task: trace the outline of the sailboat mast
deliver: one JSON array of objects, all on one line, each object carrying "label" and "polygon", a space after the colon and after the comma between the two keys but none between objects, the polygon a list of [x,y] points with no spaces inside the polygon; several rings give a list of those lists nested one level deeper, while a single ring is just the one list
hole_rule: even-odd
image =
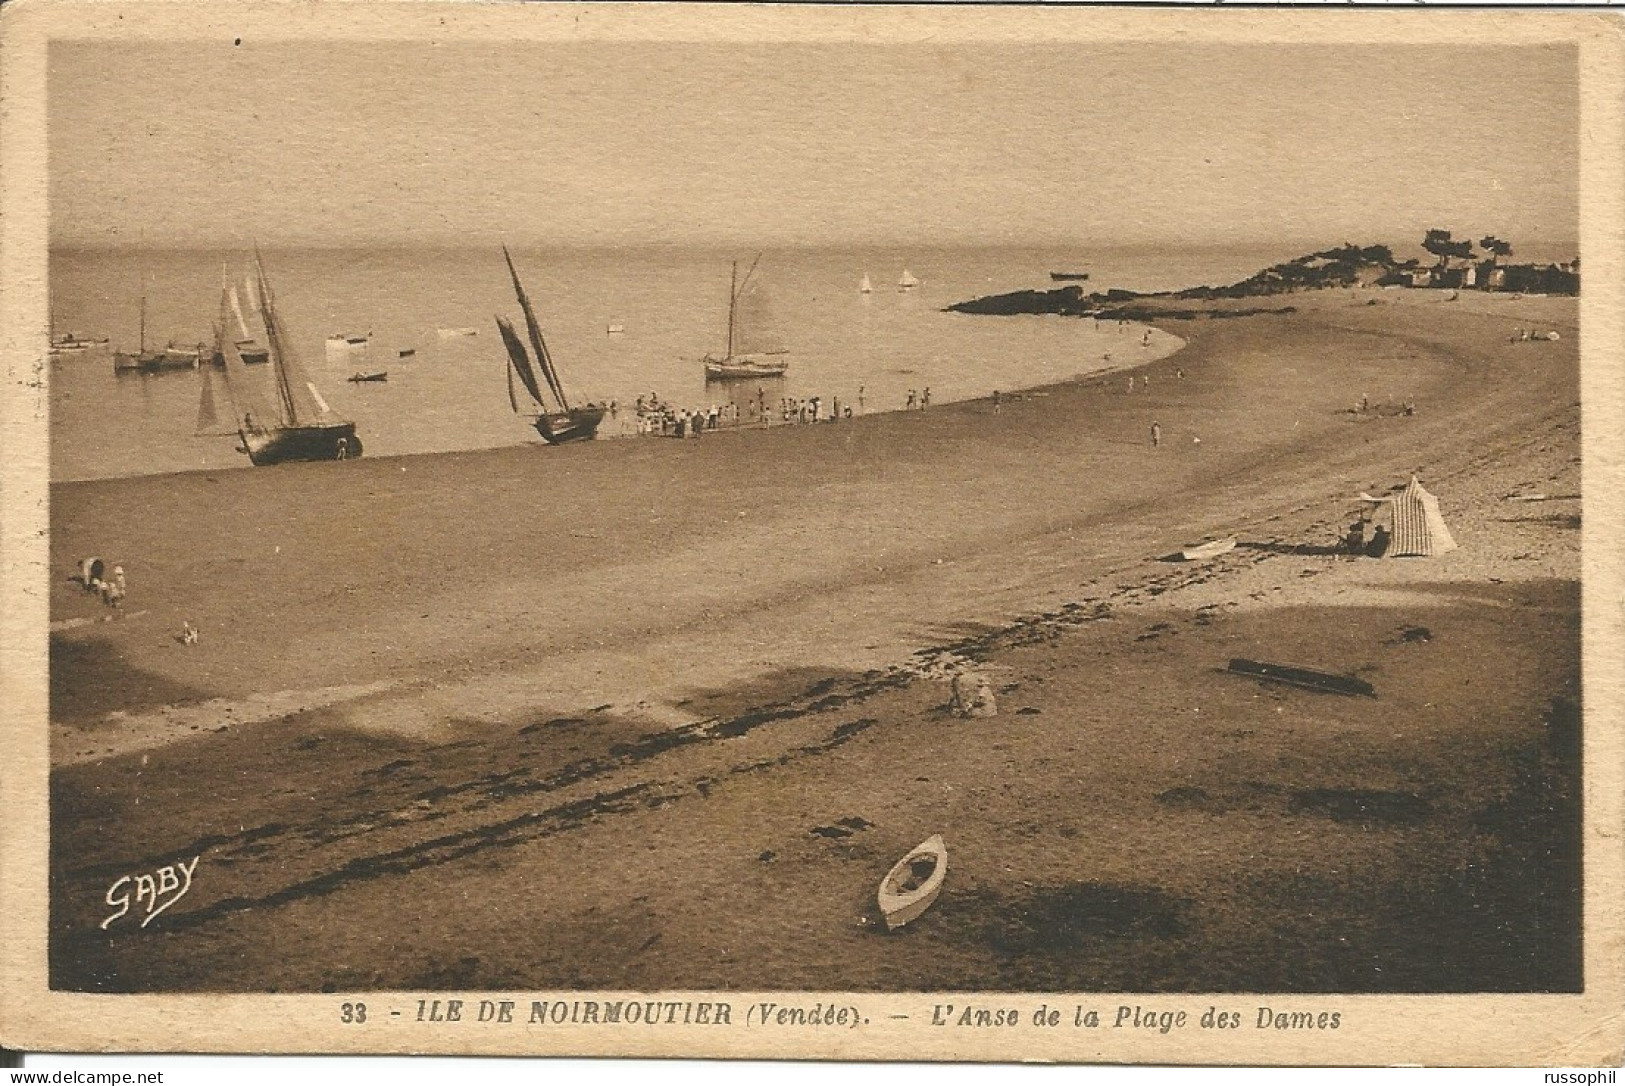
[{"label": "sailboat mast", "polygon": [[734,325],[736,325],[736,312],[739,306],[739,260],[733,260],[733,272],[728,278],[728,353],[724,358],[733,358],[733,345]]}]

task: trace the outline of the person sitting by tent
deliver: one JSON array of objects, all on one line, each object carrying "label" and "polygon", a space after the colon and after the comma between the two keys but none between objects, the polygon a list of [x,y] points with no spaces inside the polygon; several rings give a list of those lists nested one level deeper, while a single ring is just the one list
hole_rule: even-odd
[{"label": "person sitting by tent", "polygon": [[1386,518],[1387,524],[1380,527],[1366,550],[1367,555],[1398,557],[1434,557],[1454,550],[1457,546],[1440,512],[1437,498],[1424,488],[1413,473],[1408,484],[1397,493],[1379,499],[1363,492],[1359,496],[1360,500],[1369,504],[1375,516]]},{"label": "person sitting by tent", "polygon": [[1366,543],[1365,536],[1366,522],[1362,519],[1352,523],[1344,540],[1344,551],[1351,556],[1358,556],[1364,553]]}]

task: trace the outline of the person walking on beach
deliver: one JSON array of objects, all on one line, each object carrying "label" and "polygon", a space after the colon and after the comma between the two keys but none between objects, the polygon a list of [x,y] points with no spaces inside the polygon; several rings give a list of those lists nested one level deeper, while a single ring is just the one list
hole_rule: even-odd
[{"label": "person walking on beach", "polygon": [[1155,447],[1160,447],[1162,435],[1161,430],[1160,423],[1154,420],[1150,428],[1151,444]]},{"label": "person walking on beach", "polygon": [[915,409],[917,402],[917,395],[915,390],[909,389],[907,396],[906,409],[910,410]]},{"label": "person walking on beach", "polygon": [[860,413],[864,409],[865,403],[865,386],[860,385],[858,392],[858,404]]},{"label": "person walking on beach", "polygon": [[926,386],[923,391],[921,406],[922,410],[930,406],[931,399],[931,391],[929,386]]},{"label": "person walking on beach", "polygon": [[994,389],[992,395],[992,402],[994,414],[1000,413],[1001,409],[1001,394],[999,389]]},{"label": "person walking on beach", "polygon": [[1134,390],[1135,382],[1135,378],[1131,375],[1128,377],[1127,392],[1131,394]]}]

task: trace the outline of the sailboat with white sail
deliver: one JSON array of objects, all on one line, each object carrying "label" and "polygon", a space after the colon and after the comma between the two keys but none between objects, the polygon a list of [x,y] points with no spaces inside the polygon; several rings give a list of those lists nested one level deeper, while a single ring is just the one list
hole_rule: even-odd
[{"label": "sailboat with white sail", "polygon": [[247,370],[241,348],[226,332],[226,319],[233,300],[230,288],[223,288],[219,319],[216,324],[216,350],[224,360],[226,399],[231,411],[230,427],[220,418],[218,398],[212,371],[206,371],[198,415],[198,433],[236,432],[242,442],[239,447],[256,467],[295,461],[345,460],[362,455],[362,445],[354,422],[337,418],[304,369],[289,341],[261,260],[256,251],[254,284],[258,313],[265,332],[273,395],[268,406],[258,395]]},{"label": "sailboat with white sail", "polygon": [[[525,318],[528,337],[537,359],[534,367],[512,323],[499,315],[495,319],[509,355],[507,373],[509,402],[515,413],[522,413],[514,384],[516,374],[537,409],[533,424],[542,438],[550,444],[592,439],[604,416],[604,408],[591,404],[574,407],[570,404],[529,299],[521,283],[510,254],[504,245],[503,252],[517,297]],[[551,396],[552,405],[542,391],[543,380]]]},{"label": "sailboat with white sail", "polygon": [[702,360],[707,380],[754,379],[784,376],[790,362],[783,358],[789,351],[769,338],[767,331],[766,299],[755,276],[761,257],[758,253],[743,278],[739,277],[737,260],[732,266],[725,355],[720,358],[707,354]]},{"label": "sailboat with white sail", "polygon": [[860,294],[869,294],[873,292],[873,287],[869,276],[866,272],[862,278],[859,288]]},{"label": "sailboat with white sail", "polygon": [[899,280],[897,288],[899,292],[906,292],[914,289],[919,286],[920,281],[905,267]]}]

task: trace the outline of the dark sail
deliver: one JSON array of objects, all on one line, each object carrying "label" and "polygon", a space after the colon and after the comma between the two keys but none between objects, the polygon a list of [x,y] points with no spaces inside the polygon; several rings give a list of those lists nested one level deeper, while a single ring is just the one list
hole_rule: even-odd
[{"label": "dark sail", "polygon": [[507,392],[511,408],[517,415],[519,409],[514,384],[514,368],[510,359],[510,364],[505,367]]},{"label": "dark sail", "polygon": [[[508,351],[510,364],[510,373],[517,372],[521,380],[532,397],[538,405],[545,409],[546,405],[535,374],[524,346],[510,322],[498,315],[495,320]],[[513,400],[510,377],[510,400]],[[517,412],[516,402],[514,406]]]},{"label": "dark sail", "polygon": [[290,346],[284,333],[273,294],[256,251],[256,292],[259,296],[261,316],[266,331],[276,383],[283,426],[298,426],[307,424],[328,413],[327,405],[322,401]]},{"label": "dark sail", "polygon": [[536,356],[537,364],[562,410],[569,411],[569,406],[541,334],[540,327],[530,302],[519,279],[510,254],[504,244],[503,250],[517,296],[525,316],[529,338]]}]

